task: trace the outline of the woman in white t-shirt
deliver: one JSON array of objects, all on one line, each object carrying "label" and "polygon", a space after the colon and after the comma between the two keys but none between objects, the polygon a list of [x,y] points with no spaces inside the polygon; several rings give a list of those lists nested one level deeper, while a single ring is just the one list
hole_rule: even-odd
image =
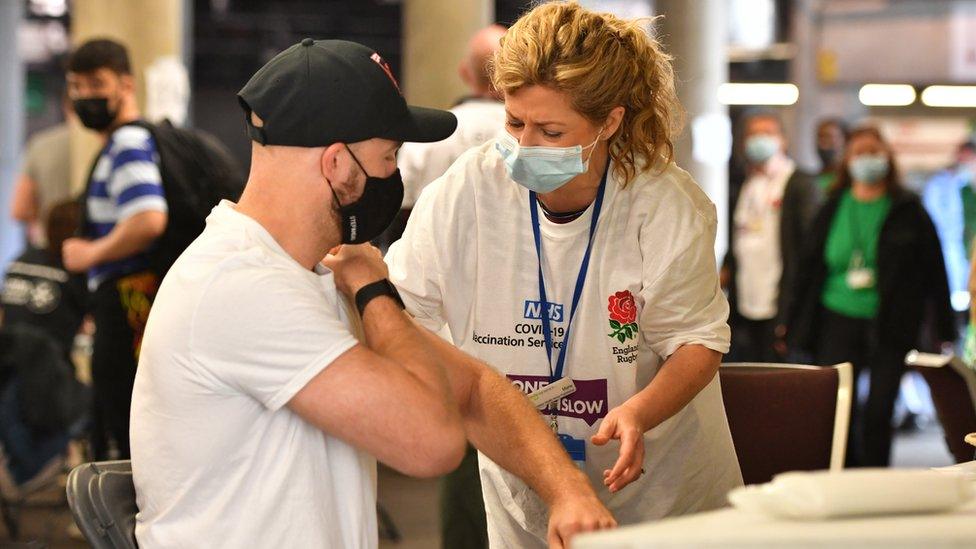
[{"label": "woman in white t-shirt", "polygon": [[[467,152],[420,196],[402,239],[388,253],[389,272],[411,314],[432,329],[448,325],[456,346],[494,366],[528,394],[619,521],[624,524],[722,507],[728,490],[742,483],[723,407],[717,373],[721,355],[729,350],[728,304],[719,287],[713,248],[716,230],[716,209],[688,174],[673,164],[673,139],[680,119],[670,58],[637,22],[591,12],[574,3],[547,3],[528,12],[507,33],[493,62],[493,83],[505,95],[507,130],[496,140]],[[535,493],[482,455],[479,462],[493,547],[537,547],[546,544],[546,510]]]}]

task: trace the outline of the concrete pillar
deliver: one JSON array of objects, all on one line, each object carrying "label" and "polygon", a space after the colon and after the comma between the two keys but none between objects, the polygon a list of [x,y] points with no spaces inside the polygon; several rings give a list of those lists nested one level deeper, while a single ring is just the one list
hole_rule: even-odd
[{"label": "concrete pillar", "polygon": [[494,22],[494,0],[404,0],[402,16],[403,42],[403,91],[408,101],[415,104],[438,108],[448,108],[469,92],[462,83],[458,74],[458,67],[470,38],[477,30]]},{"label": "concrete pillar", "polygon": [[24,2],[14,1],[0,2],[0,76],[0,118],[3,122],[0,126],[0,277],[5,270],[6,266],[22,249],[24,235],[21,226],[10,218],[10,198],[22,165],[20,156],[24,137],[25,113],[23,102],[25,93],[24,66],[19,57],[17,39],[19,27],[22,21]]},{"label": "concrete pillar", "polygon": [[727,107],[718,102],[717,95],[718,86],[728,80],[726,0],[699,0],[691,3],[686,0],[655,0],[655,12],[664,16],[658,29],[658,36],[674,59],[678,96],[687,114],[687,126],[676,144],[676,163],[691,174],[716,205],[719,221],[715,247],[718,259],[723,257],[728,247],[728,173],[727,164],[731,148],[731,135]]},{"label": "concrete pillar", "polygon": [[791,81],[797,85],[800,90],[799,99],[791,111],[792,123],[788,123],[791,156],[797,161],[800,167],[812,171],[819,170],[819,161],[816,155],[816,144],[815,125],[823,113],[820,81],[818,77],[817,55],[820,49],[817,39],[819,19],[816,0],[795,0],[792,7],[793,11],[791,25],[796,54],[791,64]]},{"label": "concrete pillar", "polygon": [[[182,59],[183,37],[185,26],[183,15],[186,3],[182,0],[157,0],[147,1],[115,0],[79,0],[72,3],[72,19],[71,34],[73,47],[89,39],[103,37],[117,40],[127,46],[136,82],[139,104],[144,109],[146,93],[144,69],[161,56],[175,56]],[[99,150],[100,144],[95,134],[82,128],[73,128],[71,138],[71,171],[73,188],[80,192],[84,185],[92,160]]]}]

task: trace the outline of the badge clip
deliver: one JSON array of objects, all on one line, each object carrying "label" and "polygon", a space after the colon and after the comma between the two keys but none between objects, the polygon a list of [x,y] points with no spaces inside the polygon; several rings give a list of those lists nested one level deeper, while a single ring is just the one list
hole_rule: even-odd
[{"label": "badge clip", "polygon": [[531,403],[538,409],[542,409],[554,402],[575,392],[576,388],[575,384],[571,378],[562,378],[532,392],[527,395]]}]

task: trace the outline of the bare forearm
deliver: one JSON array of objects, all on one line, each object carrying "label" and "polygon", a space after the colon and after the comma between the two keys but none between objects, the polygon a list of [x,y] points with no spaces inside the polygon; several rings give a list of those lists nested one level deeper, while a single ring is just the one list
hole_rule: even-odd
[{"label": "bare forearm", "polygon": [[96,246],[97,264],[122,259],[144,251],[164,232],[167,219],[166,213],[157,211],[150,211],[136,214],[118,223],[108,235],[93,241]]},{"label": "bare forearm", "polygon": [[665,362],[658,373],[648,386],[626,401],[623,406],[631,407],[637,412],[645,431],[652,429],[684,408],[717,374],[722,354],[700,345],[687,345],[679,348]]},{"label": "bare forearm", "polygon": [[11,215],[15,220],[26,223],[36,220],[37,216],[37,208],[35,196],[35,190],[36,186],[32,179],[24,173],[17,182],[11,202]]},{"label": "bare forearm", "polygon": [[571,491],[590,490],[589,482],[580,470],[574,466],[565,450],[535,408],[531,406],[527,398],[502,377],[489,371],[473,389],[469,402],[469,412],[465,417],[465,424],[473,444],[501,467],[516,475],[537,492],[544,501],[551,504],[561,495]]},{"label": "bare forearm", "polygon": [[457,416],[458,413],[443,363],[435,354],[431,353],[425,339],[423,330],[415,325],[412,321],[391,298],[383,296],[373,299],[366,307],[363,317],[363,326],[366,337],[366,345],[374,351],[400,365],[419,381],[426,390],[430,391],[432,397],[440,401]]},{"label": "bare forearm", "polygon": [[462,352],[435,335],[428,332],[426,338],[431,348],[449,367],[449,372],[463,415],[464,424],[470,441],[481,451],[500,466],[523,480],[549,504],[568,492],[591,489],[585,476],[573,465],[564,449],[526,397],[486,364]]}]

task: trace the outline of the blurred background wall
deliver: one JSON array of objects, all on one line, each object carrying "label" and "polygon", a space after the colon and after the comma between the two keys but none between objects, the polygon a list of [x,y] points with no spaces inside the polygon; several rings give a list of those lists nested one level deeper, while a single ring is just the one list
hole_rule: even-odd
[{"label": "blurred background wall", "polygon": [[[894,143],[910,185],[918,190],[931,173],[951,163],[955,145],[973,134],[976,88],[951,87],[933,95],[929,86],[963,86],[976,83],[976,0],[582,0],[583,5],[628,16],[665,15],[652,28],[675,57],[681,98],[688,112],[688,126],[678,146],[680,164],[691,171],[725,216],[729,175],[739,169],[731,132],[744,111],[755,106],[779,110],[786,121],[792,155],[806,168],[815,170],[814,123],[822,116],[841,116],[852,123],[869,118],[879,123]],[[306,37],[355,40],[374,48],[389,62],[411,102],[447,108],[464,94],[456,69],[469,33],[492,21],[510,25],[530,3],[524,0],[231,0],[7,0],[2,3],[3,41],[13,46],[0,49],[4,78],[0,199],[5,210],[24,138],[61,119],[62,63],[72,44],[98,34],[122,38],[131,46],[144,108],[174,97],[146,98],[146,71],[161,59],[177,58],[185,69],[191,92],[185,121],[217,135],[246,165],[249,148],[234,95],[252,73],[277,52]],[[72,170],[80,183],[96,145],[78,130],[73,141]],[[4,215],[0,227],[0,265],[21,236]],[[720,256],[725,250],[724,231],[715,248]],[[898,85],[867,88],[868,84]]]}]

